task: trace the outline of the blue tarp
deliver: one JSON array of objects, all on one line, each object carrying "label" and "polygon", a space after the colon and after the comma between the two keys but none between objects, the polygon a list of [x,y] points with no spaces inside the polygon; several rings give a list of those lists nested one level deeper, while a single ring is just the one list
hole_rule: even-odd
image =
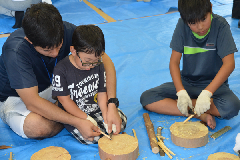
[{"label": "blue tarp", "polygon": [[[166,146],[172,150],[176,155],[172,159],[181,160],[201,160],[206,159],[211,154],[218,152],[227,152],[236,155],[233,150],[235,143],[235,139],[240,130],[240,117],[236,116],[230,120],[224,120],[216,118],[217,126],[214,130],[209,129],[209,136],[225,126],[231,126],[232,129],[215,140],[209,137],[209,141],[206,146],[198,148],[185,148],[174,145],[171,140],[169,127],[175,122],[181,122],[185,120],[185,117],[163,115],[149,112],[143,109],[139,101],[141,93],[146,90],[159,85],[165,82],[172,81],[170,76],[169,65],[171,50],[169,46],[177,21],[180,16],[178,12],[170,14],[165,14],[170,7],[177,8],[177,0],[153,0],[149,3],[143,2],[137,2],[134,0],[113,0],[109,2],[105,0],[91,0],[90,2],[118,21],[113,23],[106,23],[102,24],[105,20],[87,6],[84,2],[80,2],[75,0],[67,1],[54,0],[53,3],[60,11],[63,16],[63,19],[71,22],[77,25],[82,24],[97,24],[104,32],[106,43],[106,52],[111,58],[115,65],[117,76],[117,96],[120,101],[120,109],[127,115],[128,119],[127,127],[125,133],[132,135],[132,129],[135,129],[139,142],[139,155],[138,160],[155,160],[159,159],[168,160],[168,156],[162,157],[157,154],[152,153],[147,133],[142,115],[145,113],[149,113],[156,132],[158,126],[163,126],[162,135],[167,138],[164,142]],[[73,160],[99,160],[98,145],[85,145],[81,144],[70,135],[65,129],[54,137],[42,140],[23,139],[11,131],[11,129],[0,120],[0,145],[5,145],[12,146],[12,149],[0,150],[0,160],[8,160],[10,151],[14,153],[14,159],[19,160],[29,160],[32,154],[43,148],[50,146],[58,146],[67,149],[71,155]],[[238,49],[240,50],[240,31],[237,27],[238,19],[231,19],[231,11],[232,1],[225,0],[212,0],[213,6],[213,12],[225,17],[230,25],[233,36]],[[229,78],[230,87],[240,99],[240,52],[236,52],[235,55],[236,68]],[[0,46],[2,46],[6,38],[0,38]],[[0,25],[0,32],[4,30],[5,26]],[[192,121],[200,121],[193,118]],[[150,17],[140,18],[144,16]]]}]

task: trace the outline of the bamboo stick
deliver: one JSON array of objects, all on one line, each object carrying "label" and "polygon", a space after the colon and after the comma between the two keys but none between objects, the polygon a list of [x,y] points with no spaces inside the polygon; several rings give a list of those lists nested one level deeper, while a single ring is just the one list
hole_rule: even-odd
[{"label": "bamboo stick", "polygon": [[137,138],[136,133],[134,129],[132,129],[133,133],[134,133],[134,137]]},{"label": "bamboo stick", "polygon": [[102,134],[111,140],[112,140],[110,136],[105,134],[105,133],[100,130],[101,135]]},{"label": "bamboo stick", "polygon": [[183,123],[185,123],[193,117],[196,113],[195,111],[194,114],[190,115]]},{"label": "bamboo stick", "polygon": [[9,160],[13,160],[12,157],[12,152],[10,152],[10,156]]},{"label": "bamboo stick", "polygon": [[169,157],[171,160],[173,158],[167,150],[166,150],[165,146],[163,146],[159,141],[158,144]]}]

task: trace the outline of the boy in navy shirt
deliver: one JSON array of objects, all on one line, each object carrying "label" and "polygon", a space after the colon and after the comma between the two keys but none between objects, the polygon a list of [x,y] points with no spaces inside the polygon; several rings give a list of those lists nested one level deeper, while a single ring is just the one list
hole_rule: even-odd
[{"label": "boy in navy shirt", "polygon": [[[34,5],[26,11],[22,25],[24,27],[17,30],[10,35],[4,44],[2,50],[2,54],[0,57],[0,116],[4,123],[8,124],[13,131],[22,137],[27,138],[41,138],[52,137],[61,131],[63,127],[63,124],[68,124],[78,128],[85,139],[93,140],[93,137],[101,135],[98,128],[91,123],[89,125],[85,125],[88,121],[76,117],[64,111],[54,104],[56,100],[52,99],[52,91],[51,87],[53,68],[58,62],[69,54],[72,41],[72,35],[76,27],[76,26],[67,22],[63,22],[60,13],[52,4],[40,3]],[[105,54],[101,57],[106,68],[107,88],[107,99],[116,98],[116,75],[114,65],[109,57]],[[121,124],[121,120],[109,115],[108,119],[109,131],[114,123],[117,127],[117,133],[120,133]],[[110,113],[115,112],[117,106],[113,103],[109,103],[108,105]]]}]

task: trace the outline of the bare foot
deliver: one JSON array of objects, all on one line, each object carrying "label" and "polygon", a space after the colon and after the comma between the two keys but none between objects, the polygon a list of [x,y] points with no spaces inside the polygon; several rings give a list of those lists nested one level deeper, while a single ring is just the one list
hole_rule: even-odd
[{"label": "bare foot", "polygon": [[199,117],[198,118],[207,124],[211,129],[215,129],[216,125],[215,117],[209,114],[205,113],[203,114]]}]

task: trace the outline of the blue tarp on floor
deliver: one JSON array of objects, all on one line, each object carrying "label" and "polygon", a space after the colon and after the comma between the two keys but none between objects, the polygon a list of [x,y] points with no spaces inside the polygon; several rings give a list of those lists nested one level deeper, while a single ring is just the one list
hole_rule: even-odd
[{"label": "blue tarp on floor", "polygon": [[[163,115],[149,112],[143,109],[139,101],[142,92],[165,82],[172,81],[169,70],[169,65],[171,50],[169,46],[175,26],[179,17],[179,13],[164,14],[171,7],[177,7],[177,1],[167,0],[153,0],[149,3],[141,2],[137,2],[133,0],[116,0],[109,2],[102,0],[91,0],[90,2],[118,21],[113,23],[109,23],[99,24],[106,21],[92,10],[83,2],[79,2],[75,0],[67,1],[63,1],[54,0],[53,3],[60,11],[63,16],[63,19],[71,22],[77,25],[82,24],[97,24],[104,32],[106,43],[106,52],[111,58],[115,65],[117,76],[117,96],[120,101],[120,109],[127,115],[128,119],[127,127],[125,132],[133,136],[132,129],[135,129],[139,142],[139,155],[138,160],[155,160],[159,159],[168,160],[169,156],[161,157],[157,154],[152,153],[147,133],[142,115],[148,112],[155,128],[159,126],[163,126],[162,135],[167,138],[164,142],[166,146],[172,150],[176,155],[172,159],[181,160],[205,160],[211,154],[218,152],[227,152],[236,155],[233,150],[235,143],[235,139],[240,130],[240,117],[236,116],[230,120],[226,120],[216,119],[217,127],[213,130],[209,129],[209,136],[225,126],[232,126],[231,130],[215,140],[209,137],[209,141],[206,146],[198,148],[185,148],[174,145],[171,140],[169,127],[175,122],[181,122],[185,120],[185,117]],[[65,129],[54,137],[42,140],[23,139],[12,132],[11,129],[0,120],[0,145],[7,145],[13,147],[5,150],[0,150],[0,160],[8,160],[10,151],[14,153],[14,159],[19,160],[29,160],[32,154],[43,148],[50,146],[58,146],[67,149],[71,155],[73,160],[100,160],[98,149],[98,145],[85,145],[81,144],[70,135]],[[240,30],[237,27],[238,19],[231,19],[231,11],[232,1],[226,0],[212,0],[213,6],[213,12],[225,17],[230,25],[233,36],[238,49],[240,51]],[[239,52],[235,53],[236,68],[229,78],[230,87],[236,95],[240,98],[240,52]],[[2,46],[6,38],[0,38],[0,46]],[[0,32],[4,30],[5,26],[0,25]],[[141,13],[138,8],[144,8]],[[143,16],[151,16],[144,18],[139,18]],[[200,121],[193,118],[192,121]],[[81,10],[76,11],[80,6]]]}]

